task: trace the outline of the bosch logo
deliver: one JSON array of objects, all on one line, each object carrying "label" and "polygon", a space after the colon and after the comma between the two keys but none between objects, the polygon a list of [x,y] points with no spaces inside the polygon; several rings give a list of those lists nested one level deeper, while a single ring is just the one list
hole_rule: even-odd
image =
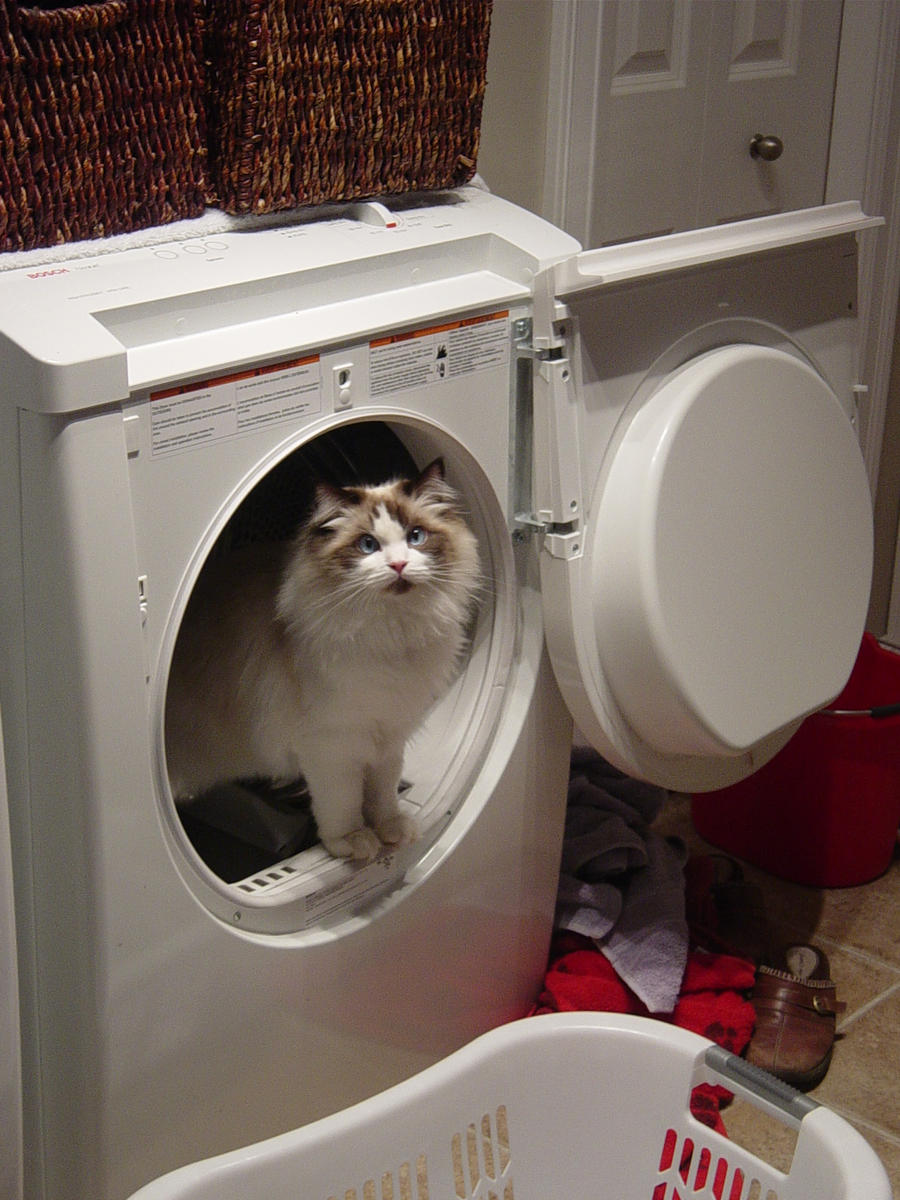
[{"label": "bosch logo", "polygon": [[68,268],[63,267],[59,267],[28,273],[28,278],[33,279],[40,279],[68,273]]}]

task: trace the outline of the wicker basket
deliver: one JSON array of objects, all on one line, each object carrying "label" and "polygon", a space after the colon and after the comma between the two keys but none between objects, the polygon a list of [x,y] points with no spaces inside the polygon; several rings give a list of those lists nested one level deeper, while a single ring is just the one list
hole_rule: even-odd
[{"label": "wicker basket", "polygon": [[262,212],[304,205],[452,186],[465,182],[474,174],[484,89],[491,0],[244,0],[214,0],[207,15],[207,51],[210,172],[216,201],[229,212]]},{"label": "wicker basket", "polygon": [[202,22],[197,0],[111,0],[48,10],[21,6],[14,0],[0,0],[0,250],[16,250],[125,232],[202,213],[208,193],[203,115]]}]

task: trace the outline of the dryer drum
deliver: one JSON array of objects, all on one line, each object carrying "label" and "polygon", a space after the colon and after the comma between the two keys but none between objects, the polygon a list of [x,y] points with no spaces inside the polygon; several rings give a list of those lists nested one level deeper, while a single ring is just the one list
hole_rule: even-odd
[{"label": "dryer drum", "polygon": [[[340,426],[297,448],[267,473],[245,497],[213,545],[206,562],[218,561],[250,543],[289,540],[310,509],[318,480],[337,486],[369,484],[416,474],[417,465],[400,440],[383,422]],[[182,825],[197,853],[222,881],[233,883],[315,845],[318,839],[305,780],[280,785],[262,777],[224,783],[178,806]]]},{"label": "dryer drum", "polygon": [[[339,866],[355,873],[358,866],[332,860],[318,844],[318,835],[303,777],[288,782],[262,778],[236,779],[221,783],[201,794],[170,805],[170,826],[189,847],[189,857],[213,874],[215,886],[232,885],[244,903],[248,897],[264,900],[268,908],[280,898],[286,903],[297,899],[288,886]],[[289,540],[311,507],[319,480],[338,486],[373,484],[414,475],[433,457],[446,454],[452,460],[454,445],[435,433],[375,420],[340,425],[295,447],[254,483],[213,540],[198,576],[248,544]],[[426,850],[464,794],[457,760],[466,759],[465,776],[477,767],[480,756],[474,742],[487,742],[495,714],[491,717],[482,673],[496,671],[498,638],[491,635],[494,601],[501,573],[489,542],[505,529],[500,512],[482,512],[487,497],[466,495],[470,522],[476,534],[487,585],[472,619],[465,662],[449,694],[428,713],[408,752],[400,792],[417,811],[426,836],[406,853],[417,857]],[[446,781],[456,774],[455,800],[449,799]],[[476,638],[481,646],[475,662],[472,649]]]}]

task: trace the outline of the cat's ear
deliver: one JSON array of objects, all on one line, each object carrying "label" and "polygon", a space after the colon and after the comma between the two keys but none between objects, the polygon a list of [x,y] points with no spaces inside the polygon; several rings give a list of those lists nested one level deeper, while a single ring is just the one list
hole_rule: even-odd
[{"label": "cat's ear", "polygon": [[313,506],[309,520],[312,527],[317,531],[322,532],[327,531],[328,524],[338,517],[345,514],[353,498],[348,491],[323,480],[318,480],[315,487]]},{"label": "cat's ear", "polygon": [[324,480],[317,480],[315,488],[315,506],[341,505],[346,506],[349,498],[348,493],[343,489]]},{"label": "cat's ear", "polygon": [[443,506],[452,505],[455,499],[455,494],[445,478],[445,467],[443,459],[439,457],[434,460],[422,471],[418,477],[407,485],[408,494],[431,503],[439,504]]},{"label": "cat's ear", "polygon": [[444,481],[446,477],[445,465],[443,458],[438,457],[425,467],[414,484],[414,491],[436,480]]}]

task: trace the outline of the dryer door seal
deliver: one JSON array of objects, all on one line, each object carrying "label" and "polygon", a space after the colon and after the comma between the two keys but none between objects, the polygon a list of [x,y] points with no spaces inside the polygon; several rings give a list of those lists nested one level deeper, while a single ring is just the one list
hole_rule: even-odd
[{"label": "dryer door seal", "polygon": [[871,509],[867,477],[852,427],[829,385],[809,365],[790,353],[757,345],[726,345],[697,356],[662,380],[652,393],[623,417],[625,429],[599,476],[575,552],[567,556],[548,543],[541,557],[549,645],[562,689],[585,736],[624,770],[683,791],[721,786],[749,773],[780,747],[802,718],[839,693],[853,665],[866,615],[872,559]]}]

